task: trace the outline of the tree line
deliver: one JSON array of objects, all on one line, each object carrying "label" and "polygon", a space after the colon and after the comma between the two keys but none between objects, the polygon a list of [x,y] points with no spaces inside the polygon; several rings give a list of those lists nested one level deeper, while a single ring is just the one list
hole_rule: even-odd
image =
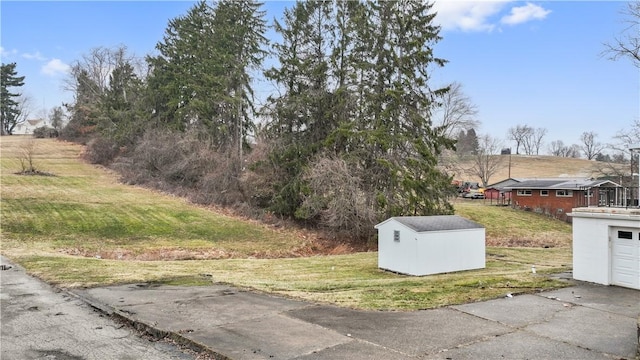
[{"label": "tree line", "polygon": [[[250,215],[289,218],[309,225],[322,227],[334,234],[366,239],[373,235],[373,224],[390,216],[448,214],[454,211],[448,199],[456,194],[452,182],[452,156],[473,158],[473,172],[485,185],[501,165],[502,142],[488,135],[477,135],[477,110],[458,83],[434,88],[429,74],[436,68],[445,66],[446,60],[435,56],[434,47],[441,38],[430,4],[419,0],[375,2],[331,0],[294,3],[272,27],[280,40],[270,43],[265,36],[269,29],[261,3],[251,0],[208,2],[203,0],[193,5],[185,14],[170,20],[154,54],[141,59],[131,54],[125,46],[95,48],[74,62],[65,88],[73,93],[73,101],[64,105],[69,115],[68,124],[59,132],[63,138],[88,144],[86,155],[91,162],[108,165],[119,171],[124,182],[151,186],[185,195],[195,202],[231,206]],[[507,138],[515,143],[515,153],[539,154],[547,130],[520,125],[509,129]],[[604,155],[594,132],[584,132],[581,146],[552,142],[549,150],[556,156],[577,156],[583,151],[589,159]],[[20,86],[24,79],[3,64],[3,131],[5,127],[5,84]],[[256,74],[260,74],[275,87],[263,101],[256,100]],[[61,118],[62,108],[54,108],[50,117]],[[267,58],[276,59],[275,65],[264,65]]]},{"label": "tree line", "polygon": [[[455,141],[447,131],[447,124],[434,122],[433,115],[450,87],[431,88],[430,74],[433,68],[444,66],[446,61],[434,55],[434,45],[441,39],[429,4],[419,0],[365,2],[332,0],[295,3],[273,27],[281,40],[269,44],[266,38],[267,24],[260,3],[250,0],[235,1],[225,0],[213,3],[199,1],[184,14],[169,21],[163,39],[156,44],[157,53],[139,63],[123,48],[96,48],[73,64],[68,88],[74,93],[74,101],[66,106],[71,117],[61,136],[88,144],[87,156],[94,162],[109,164],[120,171],[126,182],[149,184],[190,196],[194,201],[236,206],[251,212],[267,213],[330,229],[333,234],[365,239],[373,234],[373,224],[390,216],[448,214],[454,210],[448,200],[454,193],[451,177],[437,165],[442,151],[454,149]],[[261,106],[257,105],[253,78],[258,70],[276,87]],[[278,60],[274,66],[263,66],[267,54]]]}]

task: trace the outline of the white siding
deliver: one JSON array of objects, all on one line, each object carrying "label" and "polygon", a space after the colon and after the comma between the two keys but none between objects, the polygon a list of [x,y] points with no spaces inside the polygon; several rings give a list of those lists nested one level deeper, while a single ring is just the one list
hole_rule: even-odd
[{"label": "white siding", "polygon": [[[417,235],[414,231],[395,221],[392,221],[379,228],[378,231],[379,240],[378,244],[378,266],[380,268],[406,274],[412,274],[412,268],[415,256],[415,240]],[[394,241],[394,230],[400,231],[400,241]]]},{"label": "white siding", "polygon": [[[640,229],[616,227],[611,229],[611,284],[637,289],[640,289]],[[621,233],[625,235],[620,236]]]},{"label": "white siding", "polygon": [[[378,268],[405,274],[418,276],[482,268],[485,268],[485,228],[479,228],[456,230],[417,232],[394,219],[390,219],[376,226],[378,230]],[[399,241],[394,241],[394,231],[400,231]]]},{"label": "white siding", "polygon": [[485,229],[470,229],[468,230],[452,230],[440,232],[435,232],[421,233],[418,239],[416,251],[416,268],[415,273],[421,275],[426,275],[449,272],[483,268],[485,267]]},{"label": "white siding", "polygon": [[[631,230],[634,234],[634,239],[637,239],[640,228],[640,215],[631,212],[627,215],[623,210],[611,210],[607,212],[599,208],[598,210],[574,209],[573,214],[573,279],[608,285],[612,284],[635,288],[639,288],[640,279],[627,279],[621,280],[618,273],[614,278],[615,266],[631,268],[628,262],[637,262],[631,265],[640,264],[640,253],[636,250],[630,252],[626,249],[614,248],[618,234],[617,230]],[[624,249],[624,264],[614,262],[614,256],[618,262]],[[629,259],[628,254],[637,258]]]},{"label": "white siding", "polygon": [[586,218],[574,217],[572,221],[573,233],[573,278],[577,280],[587,281],[602,284],[609,285],[609,223],[606,219]]}]

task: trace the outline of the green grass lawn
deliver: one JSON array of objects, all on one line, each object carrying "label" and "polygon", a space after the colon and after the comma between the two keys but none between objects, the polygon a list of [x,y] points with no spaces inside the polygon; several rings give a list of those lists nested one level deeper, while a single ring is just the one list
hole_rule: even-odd
[{"label": "green grass lawn", "polygon": [[[223,283],[304,299],[366,309],[420,309],[493,298],[510,293],[532,292],[566,285],[546,275],[571,269],[570,226],[534,214],[514,211],[508,208],[485,206],[480,202],[455,204],[457,213],[486,225],[488,238],[527,240],[536,247],[488,247],[486,269],[422,277],[412,277],[382,271],[377,268],[377,252],[342,255],[300,257],[314,247],[313,241],[292,230],[277,229],[261,224],[224,215],[209,209],[194,206],[181,199],[141,188],[118,184],[116,175],[104,169],[86,164],[77,159],[83,147],[48,139],[35,140],[33,156],[36,168],[56,176],[27,176],[14,174],[20,170],[19,159],[24,143],[31,140],[25,137],[1,137],[1,194],[0,213],[2,254],[24,266],[29,273],[62,287],[81,287],[136,282],[154,282],[188,285]],[[550,238],[556,239],[549,248],[540,247]],[[536,265],[538,274],[531,274],[531,265]]]},{"label": "green grass lawn", "polygon": [[454,202],[455,213],[464,217],[480,223],[485,226],[488,245],[538,247],[571,247],[572,231],[571,225],[563,221],[551,218],[545,215],[517,210],[510,207],[491,205],[489,200],[479,200],[457,199]]}]

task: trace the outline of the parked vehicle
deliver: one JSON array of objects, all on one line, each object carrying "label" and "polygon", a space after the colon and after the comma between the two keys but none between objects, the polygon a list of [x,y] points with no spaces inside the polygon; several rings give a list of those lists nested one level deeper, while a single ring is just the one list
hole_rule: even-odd
[{"label": "parked vehicle", "polygon": [[485,198],[484,193],[477,191],[468,191],[470,192],[466,192],[463,194],[463,198],[478,199],[483,199]]}]

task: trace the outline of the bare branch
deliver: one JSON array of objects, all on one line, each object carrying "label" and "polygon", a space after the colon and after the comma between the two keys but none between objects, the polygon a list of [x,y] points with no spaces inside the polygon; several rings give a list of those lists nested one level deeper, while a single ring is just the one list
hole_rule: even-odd
[{"label": "bare branch", "polygon": [[491,177],[503,167],[504,157],[500,155],[499,156],[502,145],[497,139],[493,138],[489,135],[484,135],[479,138],[479,145],[477,154],[473,155],[473,165],[468,171],[469,175],[476,176],[482,181],[483,187],[486,187]]},{"label": "bare branch", "polygon": [[635,1],[627,3],[627,8],[622,13],[625,17],[624,21],[627,25],[620,36],[615,38],[613,42],[604,44],[605,49],[601,54],[602,56],[606,56],[611,60],[617,60],[621,58],[629,58],[636,67],[640,68],[640,1]]},{"label": "bare branch", "polygon": [[472,102],[470,98],[464,94],[460,83],[454,82],[449,86],[449,90],[442,97],[440,106],[436,111],[434,115],[434,126],[440,130],[440,135],[450,138],[454,138],[454,135],[463,130],[467,131],[478,127],[480,123],[476,118],[478,112],[477,108]]},{"label": "bare branch", "polygon": [[604,145],[596,140],[598,135],[593,131],[591,132],[583,132],[580,138],[582,142],[581,149],[584,153],[588,160],[592,160],[605,149],[605,145]]}]

